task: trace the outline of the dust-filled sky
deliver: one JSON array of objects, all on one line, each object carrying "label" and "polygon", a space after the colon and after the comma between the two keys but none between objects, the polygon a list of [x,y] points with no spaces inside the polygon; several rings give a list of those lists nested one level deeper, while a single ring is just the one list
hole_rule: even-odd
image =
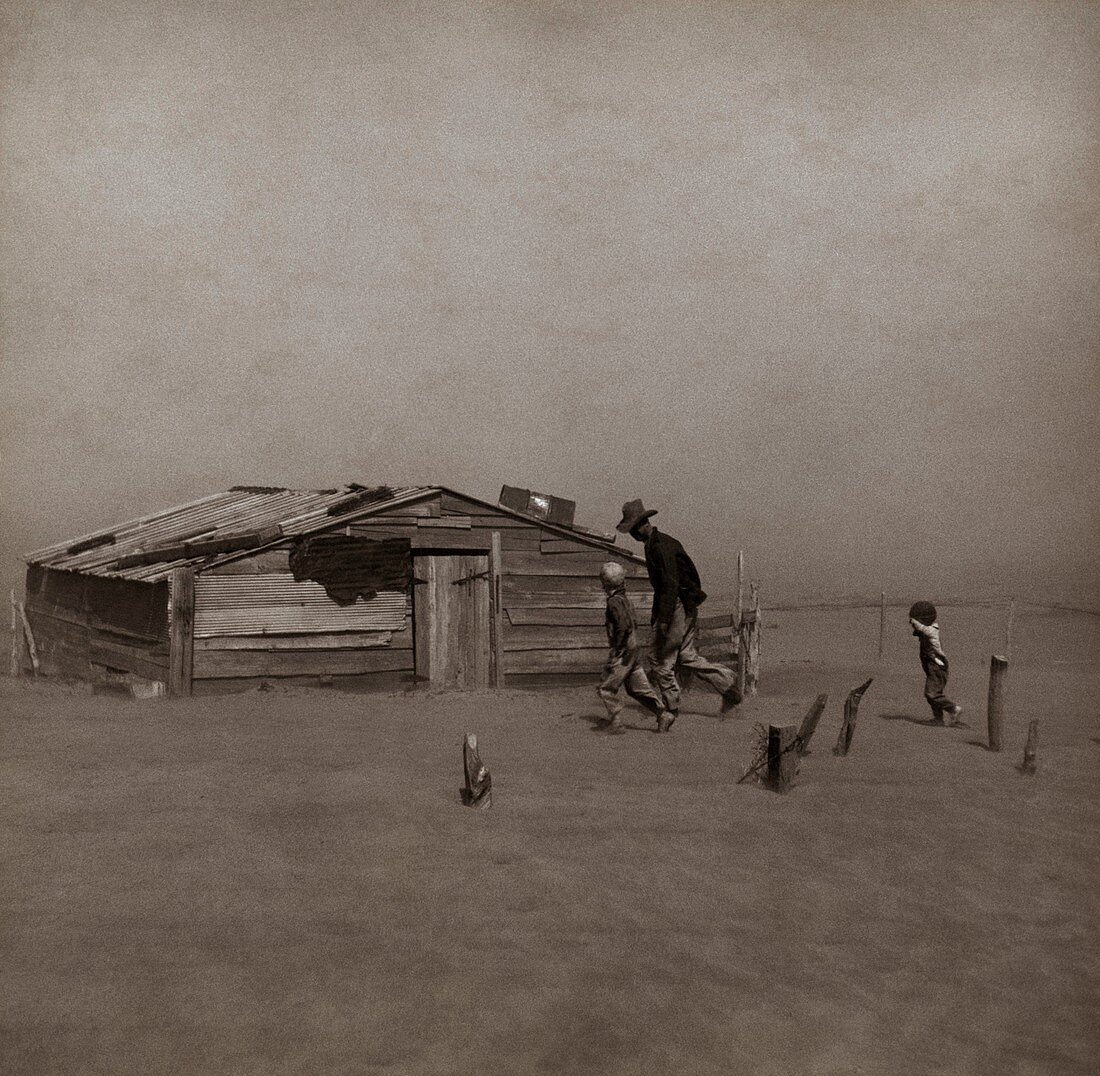
[{"label": "dust-filled sky", "polygon": [[768,596],[1044,596],[1081,605],[1100,599],[1097,103],[1100,98],[1100,3],[484,3],[164,2],[3,2],[2,462],[4,583],[17,579],[17,553],[239,483],[325,487],[347,482],[442,483],[494,501],[503,482],[576,498],[580,522],[613,526],[623,500],[639,496],[698,559],[708,590],[726,590],[738,546]]}]

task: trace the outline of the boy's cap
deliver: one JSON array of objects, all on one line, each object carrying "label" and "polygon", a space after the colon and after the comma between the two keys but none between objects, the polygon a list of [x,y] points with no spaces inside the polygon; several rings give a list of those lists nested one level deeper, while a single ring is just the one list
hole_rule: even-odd
[{"label": "boy's cap", "polygon": [[657,514],[656,510],[645,510],[641,499],[626,502],[623,506],[623,516],[616,528],[620,533],[629,533],[641,522]]},{"label": "boy's cap", "polygon": [[600,571],[600,578],[603,583],[614,586],[617,586],[625,581],[625,571],[621,564],[614,562],[607,562],[602,567]]},{"label": "boy's cap", "polygon": [[931,625],[937,621],[937,611],[935,607],[932,603],[925,601],[918,601],[911,606],[909,612],[909,617],[927,626]]}]

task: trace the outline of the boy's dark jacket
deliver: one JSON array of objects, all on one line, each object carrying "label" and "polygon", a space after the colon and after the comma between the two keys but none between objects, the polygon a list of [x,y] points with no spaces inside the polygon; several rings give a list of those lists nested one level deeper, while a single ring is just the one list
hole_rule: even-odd
[{"label": "boy's dark jacket", "polygon": [[706,599],[696,567],[678,540],[653,528],[645,544],[645,559],[654,594],[651,624],[669,624],[673,615],[677,599],[681,601],[688,616],[692,616]]},{"label": "boy's dark jacket", "polygon": [[625,587],[620,586],[608,594],[606,606],[605,623],[610,651],[609,660],[630,664],[637,658],[638,648],[633,611],[625,592]]}]

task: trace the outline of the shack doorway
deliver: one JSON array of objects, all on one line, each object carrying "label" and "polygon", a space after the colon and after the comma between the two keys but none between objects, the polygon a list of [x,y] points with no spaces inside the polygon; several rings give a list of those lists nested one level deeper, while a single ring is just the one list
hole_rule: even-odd
[{"label": "shack doorway", "polygon": [[484,554],[421,554],[413,556],[414,594],[413,603],[416,680],[441,688],[480,688],[490,686],[490,602],[489,557]]}]

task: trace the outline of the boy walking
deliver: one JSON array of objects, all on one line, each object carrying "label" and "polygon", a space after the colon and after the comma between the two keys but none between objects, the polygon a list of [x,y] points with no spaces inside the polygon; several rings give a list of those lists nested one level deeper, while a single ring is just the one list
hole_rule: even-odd
[{"label": "boy walking", "polygon": [[921,601],[913,604],[909,612],[909,621],[914,633],[919,639],[920,661],[926,676],[925,696],[933,714],[933,721],[954,724],[962,708],[944,694],[949,672],[948,660],[941,646],[936,608],[931,603]]},{"label": "boy walking", "polygon": [[658,732],[667,732],[674,721],[674,715],[669,714],[652,688],[641,665],[633,612],[625,591],[625,572],[621,564],[609,561],[601,568],[600,577],[606,596],[605,624],[610,651],[598,693],[607,710],[609,731],[623,731],[619,715],[623,705],[620,695],[620,688],[656,716],[658,723]]}]

